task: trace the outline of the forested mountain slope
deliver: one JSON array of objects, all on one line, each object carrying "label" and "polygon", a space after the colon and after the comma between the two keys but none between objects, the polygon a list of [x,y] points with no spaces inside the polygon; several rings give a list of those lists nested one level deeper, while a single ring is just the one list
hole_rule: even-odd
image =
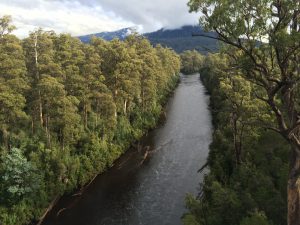
[{"label": "forested mountain slope", "polygon": [[[178,53],[188,50],[196,50],[204,54],[208,52],[214,52],[218,51],[218,44],[216,40],[204,37],[197,36],[191,36],[194,34],[203,34],[215,37],[217,35],[212,32],[205,32],[201,27],[189,25],[190,26],[184,26],[180,28],[174,29],[161,29],[157,31],[143,34],[143,36],[148,38],[152,45],[161,44],[162,46],[171,48]],[[134,29],[130,28],[126,28],[113,32],[105,32],[81,36],[79,38],[82,42],[88,43],[92,36],[100,37],[106,40],[111,40],[115,38],[122,40],[130,33],[134,32]]]}]

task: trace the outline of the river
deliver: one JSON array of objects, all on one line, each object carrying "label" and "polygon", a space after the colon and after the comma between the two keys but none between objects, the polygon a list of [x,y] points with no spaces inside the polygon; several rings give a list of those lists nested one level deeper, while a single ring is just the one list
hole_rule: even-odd
[{"label": "river", "polygon": [[148,149],[150,153],[144,161],[143,154],[134,149],[129,150],[106,172],[98,176],[81,196],[63,198],[49,214],[43,224],[48,225],[177,225],[181,224],[181,216],[186,211],[184,202],[186,193],[198,194],[199,188],[199,183],[203,178],[203,174],[196,172],[206,161],[208,154],[212,131],[211,118],[208,106],[210,98],[206,95],[206,91],[199,79],[199,74],[186,76],[182,74],[180,83],[166,106],[166,121],[157,128],[150,132],[139,142],[143,149]]}]

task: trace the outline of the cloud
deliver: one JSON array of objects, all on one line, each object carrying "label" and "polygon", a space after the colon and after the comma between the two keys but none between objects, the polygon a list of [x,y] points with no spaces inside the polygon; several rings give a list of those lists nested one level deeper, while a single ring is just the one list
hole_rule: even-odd
[{"label": "cloud", "polygon": [[164,0],[128,0],[124,1],[120,0],[97,0],[105,10],[112,10],[116,14],[136,24],[142,25],[145,31],[151,31],[163,27],[170,28],[174,28],[179,27],[183,25],[193,24],[197,24],[198,18],[197,14],[192,14],[188,13],[187,0]]},{"label": "cloud", "polygon": [[164,1],[160,0],[72,0],[33,0],[29,1],[19,0],[0,0],[0,17],[4,15],[12,15],[14,23],[18,29],[15,34],[21,37],[27,36],[28,32],[41,27],[46,30],[53,30],[59,33],[70,33],[74,36],[99,32],[104,31],[111,31],[132,26],[138,26],[142,32],[149,32],[164,27],[169,28],[173,28],[188,24],[197,24],[197,15],[188,13],[188,9],[186,5],[187,0],[168,0]]}]

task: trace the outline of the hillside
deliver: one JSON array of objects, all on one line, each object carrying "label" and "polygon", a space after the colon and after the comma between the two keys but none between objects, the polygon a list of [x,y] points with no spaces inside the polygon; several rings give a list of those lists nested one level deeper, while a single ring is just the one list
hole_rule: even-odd
[{"label": "hillside", "polygon": [[160,44],[166,47],[173,48],[176,52],[180,53],[186,50],[191,50],[195,49],[202,53],[206,53],[210,51],[216,52],[218,50],[217,41],[209,38],[197,36],[192,36],[192,34],[204,34],[214,36],[215,34],[211,32],[206,32],[198,26],[183,26],[183,27],[176,29],[171,30],[161,29],[157,31],[150,33],[144,34],[150,41],[153,45]]},{"label": "hillside", "polygon": [[[153,45],[160,44],[165,47],[169,47],[173,49],[177,52],[180,53],[186,50],[191,50],[195,49],[200,52],[205,54],[210,51],[215,52],[219,49],[216,40],[204,37],[196,36],[196,37],[191,34],[204,34],[214,36],[215,34],[211,32],[206,32],[198,26],[194,26],[188,25],[190,26],[184,26],[180,28],[176,29],[161,29],[154,32],[146,33],[142,35],[148,38]],[[87,43],[92,36],[100,37],[106,40],[111,40],[114,38],[118,38],[122,40],[127,36],[136,30],[133,28],[126,28],[112,32],[104,32],[82,36],[78,37],[81,41]]]},{"label": "hillside", "polygon": [[90,41],[91,37],[95,36],[98,37],[102,38],[109,41],[115,38],[117,38],[121,40],[125,39],[127,36],[135,32],[136,32],[136,28],[132,27],[127,27],[129,28],[124,28],[116,31],[108,32],[103,32],[81,36],[78,37],[82,42],[87,43]]}]

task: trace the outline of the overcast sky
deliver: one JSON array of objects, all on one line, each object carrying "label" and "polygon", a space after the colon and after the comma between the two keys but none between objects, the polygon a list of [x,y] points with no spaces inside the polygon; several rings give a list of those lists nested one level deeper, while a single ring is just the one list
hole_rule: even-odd
[{"label": "overcast sky", "polygon": [[75,36],[80,35],[100,32],[105,31],[111,31],[127,27],[137,26],[140,32],[149,32],[159,29],[163,27],[168,28],[174,28],[190,24],[197,24],[198,19],[198,15],[188,13],[187,0],[76,0],[0,0],[0,17],[4,15],[11,15],[14,23],[18,29],[14,33],[20,37],[28,36],[28,32],[40,27],[46,30],[53,30],[59,33],[64,32],[70,33]]}]

